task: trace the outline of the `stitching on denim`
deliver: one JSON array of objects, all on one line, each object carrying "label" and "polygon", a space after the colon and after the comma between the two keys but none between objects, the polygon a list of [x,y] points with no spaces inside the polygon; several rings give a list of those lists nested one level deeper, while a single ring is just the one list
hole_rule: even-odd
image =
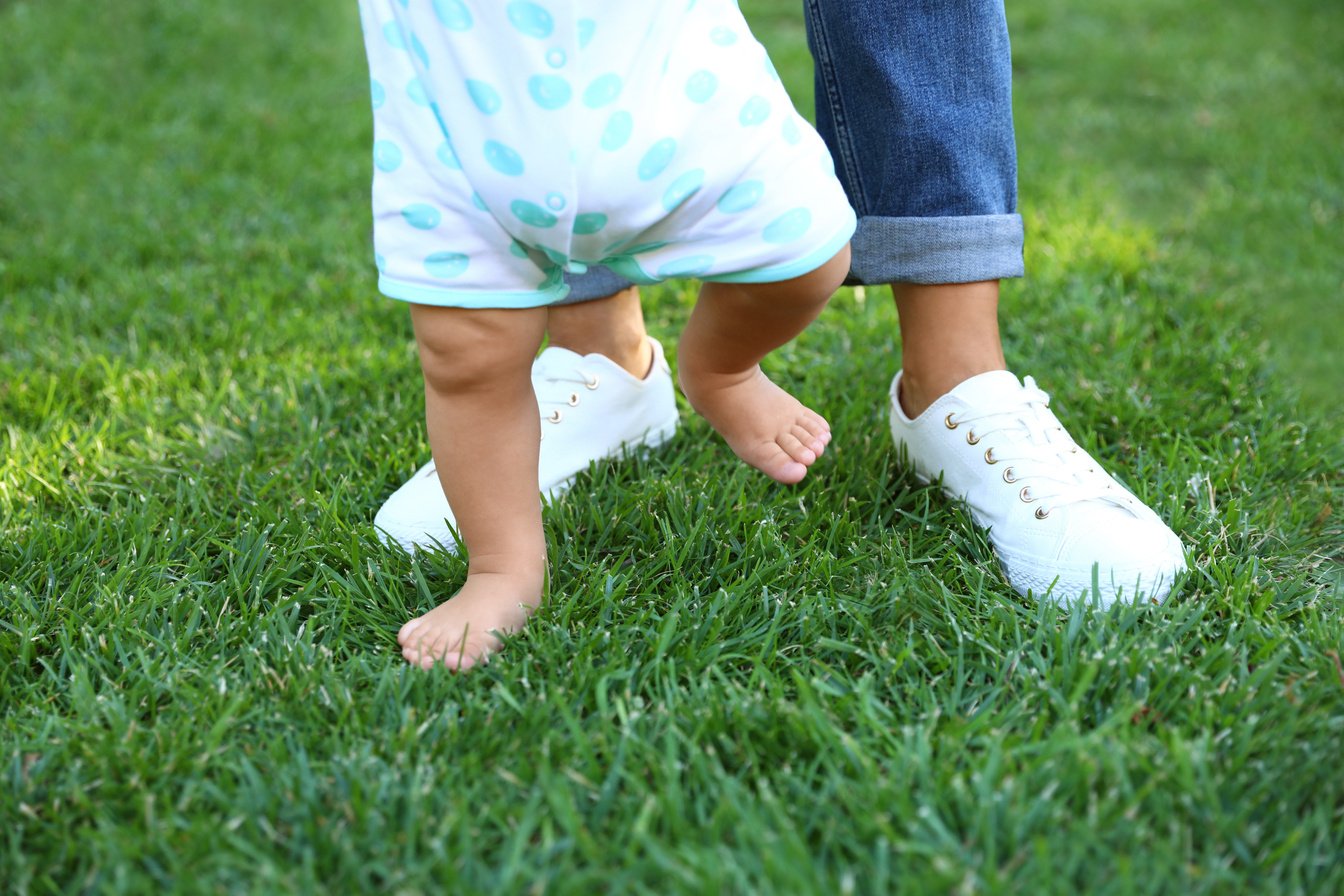
[{"label": "stitching on denim", "polygon": [[821,79],[834,126],[834,136],[839,157],[836,161],[843,168],[847,180],[853,187],[852,194],[848,198],[861,218],[868,214],[866,194],[849,134],[848,118],[845,112],[832,61],[832,50],[820,10],[821,0],[805,0],[804,8],[814,36],[814,63],[823,74]]}]

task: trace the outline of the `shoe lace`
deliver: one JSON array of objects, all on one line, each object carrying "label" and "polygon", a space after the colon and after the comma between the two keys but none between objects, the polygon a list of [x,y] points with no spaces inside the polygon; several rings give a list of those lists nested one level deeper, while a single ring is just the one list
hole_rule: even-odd
[{"label": "shoe lace", "polygon": [[[583,390],[594,391],[600,387],[601,381],[599,374],[589,372],[580,367],[563,368],[552,366],[539,366],[532,371],[542,423],[559,424],[563,421],[565,409],[576,407],[581,402]],[[542,439],[546,432],[543,427]]]},{"label": "shoe lace", "polygon": [[1129,506],[1133,501],[1071,438],[1049,408],[1049,395],[1038,387],[1032,377],[1026,376],[1018,402],[990,410],[953,412],[944,419],[950,430],[967,424],[966,438],[969,444],[987,443],[984,457],[987,464],[1002,466],[1004,482],[1020,485],[1020,498],[1027,503],[1039,502],[1035,515],[1042,520],[1054,509],[1091,500],[1106,500],[1121,506]]}]

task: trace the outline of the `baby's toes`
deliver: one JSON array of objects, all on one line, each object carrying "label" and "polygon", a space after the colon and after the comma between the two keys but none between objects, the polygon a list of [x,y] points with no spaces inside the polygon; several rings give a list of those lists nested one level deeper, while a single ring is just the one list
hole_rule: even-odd
[{"label": "baby's toes", "polygon": [[822,440],[824,444],[829,443],[831,436],[829,423],[817,413],[805,407],[797,423],[815,437]]},{"label": "baby's toes", "polygon": [[430,668],[434,662],[434,655],[428,638],[422,637],[409,641],[404,644],[402,651],[403,658],[410,664],[424,668]]},{"label": "baby's toes", "polygon": [[[815,462],[817,458],[817,452],[804,441],[793,431],[782,433],[774,441],[788,458],[805,465],[809,465]],[[803,436],[808,437],[804,431]]]},{"label": "baby's toes", "polygon": [[828,439],[824,439],[801,425],[794,425],[790,431],[791,435],[802,445],[810,449],[816,456],[820,456],[824,451]]},{"label": "baby's toes", "polygon": [[415,632],[420,628],[423,623],[423,617],[418,617],[405,623],[400,629],[397,636],[398,643],[405,649],[415,643],[419,639],[415,636]]},{"label": "baby's toes", "polygon": [[465,671],[479,664],[486,664],[489,659],[489,649],[478,645],[465,646],[459,645],[443,657],[443,664],[450,669],[457,671]]}]

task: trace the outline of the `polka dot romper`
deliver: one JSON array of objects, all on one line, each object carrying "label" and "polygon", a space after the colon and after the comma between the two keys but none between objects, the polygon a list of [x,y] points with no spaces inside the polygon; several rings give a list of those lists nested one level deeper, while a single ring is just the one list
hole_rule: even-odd
[{"label": "polka dot romper", "polygon": [[834,256],[854,232],[855,220],[821,139],[793,108],[763,48],[752,36],[733,0],[360,0],[374,107],[374,238],[380,290],[390,297],[426,304],[490,308],[544,306],[565,297],[562,275],[599,263],[640,284],[679,276],[734,282],[771,282],[806,274]]}]

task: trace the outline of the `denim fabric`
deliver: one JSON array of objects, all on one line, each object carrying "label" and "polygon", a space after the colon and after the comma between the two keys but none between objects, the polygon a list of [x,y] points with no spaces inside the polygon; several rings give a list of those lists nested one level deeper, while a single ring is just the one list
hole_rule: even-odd
[{"label": "denim fabric", "polygon": [[[852,278],[861,283],[954,283],[1022,276],[1023,227],[1016,209],[1016,159],[1011,106],[1011,56],[1002,0],[804,0],[810,46],[816,63],[817,126],[835,159],[838,175],[860,219],[852,244]],[[565,304],[605,297],[631,284],[602,268],[589,273],[567,278],[572,290]]]},{"label": "denim fabric", "polygon": [[951,283],[1022,276],[1022,220],[1016,212],[1016,158],[1012,118],[1010,48],[1002,0],[805,0],[809,42],[816,64],[817,126],[836,160],[837,172],[861,220],[853,242],[853,276],[861,282]]}]

